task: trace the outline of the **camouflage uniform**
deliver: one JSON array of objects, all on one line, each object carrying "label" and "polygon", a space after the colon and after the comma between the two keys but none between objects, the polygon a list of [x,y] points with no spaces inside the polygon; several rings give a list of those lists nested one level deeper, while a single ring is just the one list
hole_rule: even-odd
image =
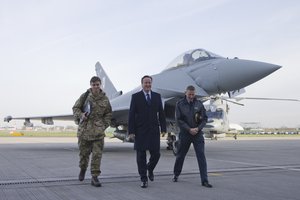
[{"label": "camouflage uniform", "polygon": [[77,131],[79,149],[80,153],[79,154],[80,159],[79,163],[79,167],[86,170],[88,166],[89,158],[90,153],[92,152],[91,167],[91,176],[99,176],[101,172],[100,167],[102,155],[104,144],[105,130],[110,124],[112,115],[112,111],[111,106],[109,100],[103,91],[96,95],[92,94],[91,88],[89,90],[89,94],[84,102],[85,93],[80,96],[73,107],[73,112],[75,119],[81,118],[82,112],[82,106],[85,102],[89,102],[91,106],[91,113],[88,115],[87,120],[85,120],[78,125],[78,133]]}]

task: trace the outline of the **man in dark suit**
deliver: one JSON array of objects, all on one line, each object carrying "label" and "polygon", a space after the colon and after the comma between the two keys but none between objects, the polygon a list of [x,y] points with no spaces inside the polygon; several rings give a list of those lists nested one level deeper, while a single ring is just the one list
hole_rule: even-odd
[{"label": "man in dark suit", "polygon": [[[161,94],[151,91],[152,77],[147,75],[141,78],[142,90],[132,95],[129,113],[128,129],[129,133],[129,137],[135,139],[134,146],[135,151],[136,149],[136,155],[138,170],[141,180],[141,187],[144,188],[148,187],[148,179],[153,182],[154,178],[153,171],[159,160],[160,156],[160,132],[166,132],[166,121],[162,105]],[[150,153],[150,158],[147,164],[147,158],[146,153],[147,149]],[[147,176],[147,170],[148,172],[148,177]]]}]

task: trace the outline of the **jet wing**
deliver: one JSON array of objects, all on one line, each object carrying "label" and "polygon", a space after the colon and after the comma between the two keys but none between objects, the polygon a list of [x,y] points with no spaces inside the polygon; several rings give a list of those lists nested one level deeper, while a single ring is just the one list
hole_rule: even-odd
[{"label": "jet wing", "polygon": [[300,100],[296,99],[292,99],[278,98],[271,98],[255,97],[234,97],[233,99],[237,100],[235,101],[240,101],[245,99],[256,100],[271,100],[286,101],[297,101],[299,102]]},{"label": "jet wing", "polygon": [[5,123],[6,122],[10,122],[12,120],[25,120],[24,126],[30,126],[34,125],[30,122],[31,118],[33,120],[41,120],[42,123],[48,125],[52,125],[54,124],[53,120],[71,121],[74,119],[73,116],[73,114],[66,114],[64,115],[56,115],[50,116],[52,115],[44,116],[40,116],[22,117],[16,117],[8,116],[4,118]]},{"label": "jet wing", "polygon": [[[5,117],[4,120],[5,122],[9,122],[12,120],[25,120],[24,125],[27,126],[33,126],[33,125],[30,120],[41,120],[42,123],[48,125],[52,125],[54,124],[54,120],[67,121],[73,121],[74,119],[73,114],[65,114],[63,115],[57,115],[37,116],[19,117],[15,117],[9,116]],[[113,109],[113,117],[114,119],[118,119],[118,123],[119,122],[127,123],[128,119],[128,115],[129,107],[127,106],[123,106],[125,107],[119,107],[115,109]]]}]

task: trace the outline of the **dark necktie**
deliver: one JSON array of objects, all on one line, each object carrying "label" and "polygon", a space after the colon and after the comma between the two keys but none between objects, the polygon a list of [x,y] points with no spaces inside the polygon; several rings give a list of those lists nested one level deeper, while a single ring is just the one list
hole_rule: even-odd
[{"label": "dark necktie", "polygon": [[146,100],[148,105],[151,105],[151,101],[149,93],[147,93],[146,96]]}]

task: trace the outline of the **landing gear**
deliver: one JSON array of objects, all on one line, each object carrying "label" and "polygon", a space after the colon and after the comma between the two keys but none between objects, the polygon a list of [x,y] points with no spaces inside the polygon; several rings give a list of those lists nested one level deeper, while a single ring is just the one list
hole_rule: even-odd
[{"label": "landing gear", "polygon": [[237,134],[234,134],[233,138],[236,140],[237,140]]},{"label": "landing gear", "polygon": [[173,154],[176,156],[178,152],[178,141],[176,140],[176,136],[175,135],[171,136],[173,137],[173,147],[172,151],[173,149]]},{"label": "landing gear", "polygon": [[168,133],[167,139],[167,143],[168,147],[167,145],[167,150],[172,150],[174,155],[176,156],[176,155],[178,151],[178,142],[176,138],[176,135],[172,135],[171,133]]},{"label": "landing gear", "polygon": [[218,140],[218,134],[214,131],[210,131],[209,133],[205,133],[205,137],[208,138],[210,138],[212,140]]},{"label": "landing gear", "polygon": [[167,138],[167,143],[166,141],[167,145],[167,150],[173,150],[173,143],[172,139],[173,141],[171,133],[168,133]]}]

